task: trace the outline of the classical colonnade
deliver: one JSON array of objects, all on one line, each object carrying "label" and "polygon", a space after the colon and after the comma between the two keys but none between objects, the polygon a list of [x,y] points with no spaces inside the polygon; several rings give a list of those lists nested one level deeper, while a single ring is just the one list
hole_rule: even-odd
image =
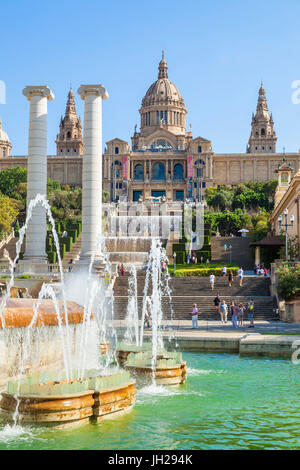
[{"label": "classical colonnade", "polygon": [[[93,253],[96,261],[101,258],[101,251],[99,247],[99,241],[102,231],[102,107],[102,100],[108,98],[108,93],[102,85],[81,85],[77,92],[84,101],[84,132],[82,198],[82,245],[80,263],[89,264]],[[30,103],[28,145],[28,169],[27,192],[27,211],[31,200],[35,199],[38,194],[47,196],[47,109],[48,101],[55,99],[52,92],[48,86],[28,86],[24,88],[23,93]],[[46,209],[40,205],[33,208],[31,219],[28,224],[24,257],[23,263],[47,263],[47,258],[45,250],[46,234]]]}]

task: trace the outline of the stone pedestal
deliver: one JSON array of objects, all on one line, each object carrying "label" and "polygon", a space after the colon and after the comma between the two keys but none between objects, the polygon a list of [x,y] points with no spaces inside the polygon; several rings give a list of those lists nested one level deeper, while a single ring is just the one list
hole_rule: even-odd
[{"label": "stone pedestal", "polygon": [[108,93],[102,85],[82,85],[78,90],[79,94],[84,101],[84,134],[83,157],[82,194],[82,245],[80,263],[89,264],[92,258],[95,253],[95,265],[101,264],[101,247],[99,243],[102,232],[102,100],[108,98]]},{"label": "stone pedestal", "polygon": [[[34,199],[39,194],[46,196],[47,192],[47,101],[55,99],[52,91],[46,86],[27,86],[23,91],[24,96],[26,96],[30,103],[29,129],[28,144],[28,162],[27,193],[27,215],[30,201]],[[46,236],[46,211],[40,204],[33,209],[31,218],[29,222],[26,234],[26,244],[23,262],[38,263],[46,263],[47,259],[45,250]]]}]

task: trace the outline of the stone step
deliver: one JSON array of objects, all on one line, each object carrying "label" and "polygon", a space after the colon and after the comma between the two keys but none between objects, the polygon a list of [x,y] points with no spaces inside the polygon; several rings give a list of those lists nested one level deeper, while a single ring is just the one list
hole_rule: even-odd
[{"label": "stone step", "polygon": [[[196,296],[192,298],[184,297],[173,297],[172,300],[173,318],[176,320],[188,320],[191,318],[190,311],[191,313],[193,303],[196,303],[199,309],[200,313],[199,317],[202,319],[215,320],[219,320],[220,316],[216,311],[213,301],[213,297],[208,297]],[[278,319],[273,310],[276,306],[272,297],[258,297],[254,298],[255,310],[255,318],[262,320],[271,320]],[[114,304],[114,319],[122,319],[126,318],[126,313],[128,301],[128,296],[116,296]],[[163,297],[162,302],[165,319],[171,318],[171,309],[168,297]],[[238,304],[242,303],[245,304],[250,300],[250,297],[228,297],[221,298],[227,302],[228,307],[233,299]],[[139,315],[141,318],[142,306],[143,297],[138,297]]]}]

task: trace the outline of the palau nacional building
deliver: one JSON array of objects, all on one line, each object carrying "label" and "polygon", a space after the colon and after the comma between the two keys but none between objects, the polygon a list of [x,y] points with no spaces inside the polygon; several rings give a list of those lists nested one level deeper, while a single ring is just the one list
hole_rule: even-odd
[{"label": "palau nacional building", "polygon": [[[252,115],[251,131],[245,154],[214,154],[211,141],[199,136],[194,138],[191,130],[186,130],[186,118],[187,112],[182,95],[174,84],[169,79],[168,65],[163,54],[158,69],[158,78],[148,89],[142,101],[140,109],[140,130],[136,126],[130,143],[118,138],[106,142],[103,158],[103,185],[105,190],[109,192],[111,201],[127,195],[129,201],[148,200],[152,197],[165,196],[167,200],[173,201],[193,197],[201,197],[206,187],[224,184],[233,185],[252,180],[267,181],[277,177],[276,171],[282,159],[282,153],[276,153],[276,136],[272,114],[268,110],[265,90],[262,83],[259,90],[256,113]],[[57,154],[47,156],[48,176],[53,179],[69,185],[81,185],[82,175],[83,142],[81,121],[76,112],[74,93],[71,88],[68,95],[65,115],[61,119],[56,140]],[[27,167],[27,156],[12,156],[12,145],[0,121],[0,170],[18,166]],[[286,158],[295,173],[300,169],[300,151],[286,154]]]}]

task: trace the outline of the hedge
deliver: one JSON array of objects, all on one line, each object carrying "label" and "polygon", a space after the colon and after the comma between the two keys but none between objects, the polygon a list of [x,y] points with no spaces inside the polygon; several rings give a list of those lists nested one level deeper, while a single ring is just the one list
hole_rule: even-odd
[{"label": "hedge", "polygon": [[176,252],[176,263],[180,264],[184,264],[185,260],[185,252],[181,252],[183,251],[179,252]]},{"label": "hedge", "polygon": [[[193,269],[176,269],[176,277],[208,277],[212,273],[216,276],[222,276],[222,268],[197,268]],[[237,275],[238,271],[239,268],[231,268],[231,270],[234,276]]]},{"label": "hedge", "polygon": [[202,262],[206,263],[207,259],[209,259],[210,261],[211,255],[211,251],[205,251],[199,250],[201,251],[196,251],[197,262],[200,263],[201,261],[201,257],[202,259],[203,257]]},{"label": "hedge", "polygon": [[56,260],[56,255],[57,255],[56,251],[47,251],[47,255],[49,263],[51,264],[55,264]]},{"label": "hedge", "polygon": [[78,235],[78,233],[77,229],[72,229],[74,230],[69,230],[68,233],[69,237],[72,237],[73,242],[76,243]]}]

